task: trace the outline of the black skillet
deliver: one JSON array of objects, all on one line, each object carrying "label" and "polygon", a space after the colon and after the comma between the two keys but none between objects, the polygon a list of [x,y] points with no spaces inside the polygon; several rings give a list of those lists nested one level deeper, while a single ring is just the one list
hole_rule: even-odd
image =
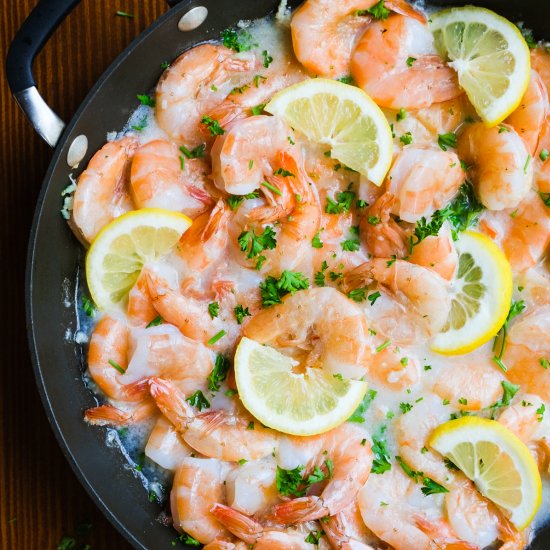
[{"label": "black skillet", "polygon": [[[160,63],[172,60],[183,51],[201,42],[217,39],[221,31],[242,19],[255,19],[274,12],[279,0],[183,0],[164,15],[121,53],[91,90],[67,127],[44,102],[36,89],[32,73],[32,62],[53,31],[79,0],[41,0],[16,35],[7,56],[7,75],[12,92],[37,131],[55,149],[52,161],[45,177],[35,214],[28,250],[26,296],[28,337],[38,386],[45,409],[59,443],[76,475],[106,516],[136,548],[154,550],[173,547],[174,531],[158,522],[159,506],[148,501],[146,492],[119,450],[105,446],[105,430],[86,426],[81,418],[84,410],[96,404],[94,398],[84,386],[80,375],[83,368],[80,347],[66,339],[66,329],[77,330],[74,306],[64,305],[67,292],[74,294],[78,268],[82,265],[83,251],[60,215],[61,191],[67,186],[70,170],[66,161],[68,148],[76,136],[85,134],[89,142],[88,152],[74,175],[78,175],[93,153],[105,142],[106,132],[121,128],[137,105],[136,94],[149,91],[160,77]],[[491,8],[514,21],[523,21],[534,30],[537,37],[550,37],[550,0],[476,0],[477,4]],[[177,29],[180,18],[198,5],[206,7],[209,12],[204,22],[194,30],[183,32]],[[550,530],[543,530],[530,548],[536,550],[550,549]],[[437,0],[431,2],[443,6],[464,4],[459,1]],[[294,8],[301,0],[290,0],[289,4]]]}]

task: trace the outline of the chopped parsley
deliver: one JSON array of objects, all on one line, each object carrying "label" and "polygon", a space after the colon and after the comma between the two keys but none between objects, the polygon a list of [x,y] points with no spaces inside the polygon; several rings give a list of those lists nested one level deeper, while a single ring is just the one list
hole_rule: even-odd
[{"label": "chopped parsley", "polygon": [[404,144],[404,145],[408,145],[412,143],[413,141],[413,137],[410,131],[408,132],[407,132],[400,137],[400,142]]},{"label": "chopped parsley", "polygon": [[360,246],[360,241],[357,239],[347,239],[341,242],[341,246],[343,251],[355,252],[359,250]]},{"label": "chopped parsley", "polygon": [[367,289],[363,288],[357,288],[359,289],[354,289],[352,290],[347,294],[348,298],[352,299],[354,301],[359,303],[365,301],[367,298],[367,294],[366,296]]},{"label": "chopped parsley", "polygon": [[356,202],[356,207],[359,209],[365,208],[369,206],[369,205],[365,200],[359,199]]},{"label": "chopped parsley", "polygon": [[544,358],[540,358],[539,361],[540,365],[545,369],[548,369],[550,366],[550,362],[548,359]]},{"label": "chopped parsley", "polygon": [[323,243],[320,238],[320,232],[317,232],[312,239],[311,244],[313,248],[319,249],[323,247]]},{"label": "chopped parsley", "polygon": [[268,307],[277,304],[282,303],[282,297],[290,293],[292,294],[298,291],[309,287],[309,281],[302,273],[284,270],[279,279],[269,275],[264,282],[260,284],[260,291],[263,307]]},{"label": "chopped parsley", "polygon": [[408,67],[412,67],[417,58],[414,57],[408,57],[406,61],[406,63]]},{"label": "chopped parsley", "polygon": [[253,38],[251,34],[245,31],[237,31],[233,29],[227,29],[221,32],[221,36],[224,46],[238,52],[248,51],[258,44],[253,43]]},{"label": "chopped parsley", "polygon": [[141,131],[147,127],[147,115],[144,115],[139,121],[138,123],[131,126],[131,129],[135,131],[140,132]]},{"label": "chopped parsley", "polygon": [[354,82],[353,77],[348,75],[348,76],[341,77],[336,80],[343,83],[351,85]]},{"label": "chopped parsley", "polygon": [[258,104],[258,105],[251,108],[252,115],[256,116],[261,115],[262,111],[263,112],[266,105],[267,104]]},{"label": "chopped parsley", "polygon": [[[386,8],[384,4],[384,0],[380,0],[380,1],[370,8],[366,10],[359,10],[362,12],[366,12],[371,15],[372,15],[374,19],[379,20],[383,20],[387,19],[390,14],[390,10]],[[360,15],[366,15],[366,13],[360,13]]]},{"label": "chopped parsley", "polygon": [[157,326],[158,326],[164,323],[164,318],[163,320],[162,316],[159,315],[156,317],[150,322],[146,325],[146,328],[151,328]]},{"label": "chopped parsley", "polygon": [[507,369],[502,361],[502,359],[505,349],[509,322],[514,318],[522,313],[526,306],[523,300],[512,302],[506,319],[503,325],[495,337],[493,345],[493,351],[495,351],[500,341],[500,351],[493,359],[505,373]]},{"label": "chopped parsley", "polygon": [[253,228],[247,231],[243,231],[238,237],[238,241],[241,251],[245,252],[248,259],[252,259],[259,255],[263,251],[267,249],[274,249],[276,246],[275,232],[271,226],[266,226],[262,234],[257,236]]},{"label": "chopped parsley", "polygon": [[155,106],[155,99],[146,94],[138,94],[137,97],[141,104],[146,106],[153,107]]},{"label": "chopped parsley", "polygon": [[378,353],[382,351],[388,347],[391,343],[392,342],[388,339],[376,348],[375,349],[376,353]]},{"label": "chopped parsley", "polygon": [[544,416],[545,410],[545,405],[546,404],[542,403],[539,408],[536,409],[537,418],[538,422],[542,422]]},{"label": "chopped parsley", "polygon": [[304,482],[301,473],[305,467],[299,466],[291,470],[286,470],[277,466],[276,475],[276,486],[280,495],[287,496],[301,497],[305,495],[306,489],[304,486]]},{"label": "chopped parsley", "polygon": [[361,423],[365,422],[363,415],[368,409],[370,405],[377,395],[377,390],[369,389],[365,394],[361,402],[356,409],[352,415],[348,418],[348,422]]},{"label": "chopped parsley", "polygon": [[230,195],[227,200],[229,206],[232,211],[234,211],[241,205],[244,200],[259,198],[259,194],[258,190],[248,194],[242,195]]},{"label": "chopped parsley", "polygon": [[128,18],[132,19],[136,16],[132,13],[121,11],[116,11],[115,14],[116,16]]},{"label": "chopped parsley", "polygon": [[353,191],[348,190],[346,191],[336,193],[335,200],[334,200],[327,196],[327,203],[324,211],[328,214],[340,214],[344,212],[349,212],[352,204],[355,199],[356,195]]},{"label": "chopped parsley", "polygon": [[212,136],[216,136],[225,134],[225,130],[221,126],[218,121],[213,119],[209,116],[205,116],[201,118],[201,123],[206,126]]},{"label": "chopped parsley", "polygon": [[218,317],[219,313],[219,303],[216,301],[217,302],[213,302],[208,305],[208,310],[209,314],[212,319]]},{"label": "chopped parsley", "polygon": [[318,531],[312,531],[307,535],[305,539],[304,539],[306,543],[312,544],[318,546],[320,541],[320,538],[324,535],[324,531],[320,530]]},{"label": "chopped parsley", "polygon": [[391,458],[388,452],[384,435],[384,433],[387,427],[383,425],[378,432],[373,435],[372,438],[373,443],[371,448],[373,453],[373,460],[371,469],[371,473],[378,474],[382,474],[391,469]]},{"label": "chopped parsley", "polygon": [[201,144],[194,148],[195,149],[190,150],[184,146],[180,146],[179,148],[181,152],[186,158],[191,159],[201,158],[204,157],[205,151],[205,144]]},{"label": "chopped parsley", "polygon": [[411,409],[412,411],[413,405],[407,402],[401,402],[399,405],[400,411],[401,409],[402,414],[407,414]]},{"label": "chopped parsley", "polygon": [[267,50],[263,50],[262,52],[263,62],[263,66],[266,68],[268,68],[273,61],[273,57],[269,55],[268,51]]},{"label": "chopped parsley", "polygon": [[546,149],[542,149],[539,155],[540,160],[543,162],[545,162],[548,158],[550,156],[550,152]]},{"label": "chopped parsley", "polygon": [[239,304],[234,308],[234,312],[238,325],[242,324],[244,317],[248,316],[252,316],[248,309],[246,306],[246,308]]},{"label": "chopped parsley", "polygon": [[201,390],[197,390],[190,396],[186,400],[190,405],[198,408],[200,412],[205,408],[210,408],[210,403]]},{"label": "chopped parsley", "polygon": [[196,547],[202,546],[202,543],[201,543],[197,540],[188,534],[186,533],[181,533],[177,538],[178,541],[185,545]]},{"label": "chopped parsley", "polygon": [[119,373],[124,374],[125,372],[125,371],[118,363],[111,359],[108,360],[109,365],[110,365],[118,371]]},{"label": "chopped parsley", "polygon": [[516,26],[517,26],[526,42],[529,48],[529,49],[533,49],[537,47],[537,42],[534,37],[533,32],[531,29],[525,27],[524,22],[518,22]]},{"label": "chopped parsley", "polygon": [[326,261],[323,261],[321,265],[321,270],[315,273],[314,277],[314,281],[316,285],[321,287],[325,286],[325,272],[328,268],[328,265]]},{"label": "chopped parsley", "polygon": [[207,341],[208,346],[209,345],[213,345],[218,342],[221,338],[225,336],[228,333],[224,330],[222,330],[220,331]]},{"label": "chopped parsley", "polygon": [[371,306],[375,303],[377,299],[381,297],[381,293],[378,291],[375,292],[367,296]]},{"label": "chopped parsley", "polygon": [[448,147],[456,148],[457,144],[457,137],[455,133],[451,132],[444,134],[438,134],[438,145],[443,151],[447,151]]},{"label": "chopped parsley", "polygon": [[400,121],[406,118],[407,113],[405,109],[404,108],[400,108],[396,115],[396,121]]},{"label": "chopped parsley", "polygon": [[221,354],[217,354],[215,361],[215,365],[211,373],[207,376],[208,385],[208,389],[213,392],[219,391],[221,383],[225,380],[229,371],[230,366],[229,361],[226,357]]},{"label": "chopped parsley", "polygon": [[281,193],[280,189],[266,181],[262,182],[262,186],[263,186],[270,190],[276,194],[280,196],[282,196],[282,191]]},{"label": "chopped parsley", "polygon": [[87,297],[88,296],[82,295],[81,300],[82,304],[82,308],[88,317],[94,317],[95,315],[95,307],[92,300]]}]

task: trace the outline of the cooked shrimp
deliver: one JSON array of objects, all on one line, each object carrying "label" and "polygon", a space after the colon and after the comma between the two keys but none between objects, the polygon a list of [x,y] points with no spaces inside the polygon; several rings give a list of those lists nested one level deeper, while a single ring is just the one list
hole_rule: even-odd
[{"label": "cooked shrimp", "polygon": [[153,140],[140,147],[136,152],[132,161],[130,178],[132,195],[134,202],[138,208],[161,208],[181,212],[193,218],[198,216],[213,204],[212,196],[205,190],[206,177],[210,169],[207,162],[201,158],[186,159],[180,152],[174,143],[164,140]]},{"label": "cooked shrimp", "polygon": [[541,130],[538,147],[534,160],[534,182],[538,191],[544,193],[550,193],[550,158],[544,155],[543,151],[550,151],[550,116],[543,124]]},{"label": "cooked shrimp", "polygon": [[375,549],[364,541],[374,538],[371,532],[367,529],[361,517],[359,509],[355,501],[352,504],[337,514],[329,517],[326,522],[323,520],[322,527],[330,543],[332,548],[344,550],[373,550]]},{"label": "cooked shrimp", "polygon": [[272,453],[277,444],[278,435],[256,423],[253,436],[248,428],[251,418],[243,411],[236,413],[231,413],[224,410],[214,410],[198,413],[186,402],[184,394],[180,392],[175,384],[167,380],[152,378],[149,382],[150,391],[160,410],[174,425],[186,443],[205,456],[222,460],[236,462],[242,460],[256,460],[267,456]]},{"label": "cooked shrimp", "polygon": [[498,400],[502,392],[501,384],[504,378],[495,365],[487,360],[474,360],[461,364],[455,364],[452,368],[442,369],[437,373],[432,389],[438,396],[449,401],[455,406],[462,410],[475,411],[491,405]]},{"label": "cooked shrimp", "polygon": [[280,152],[294,151],[299,155],[299,147],[290,143],[295,141],[294,131],[281,119],[273,116],[260,115],[244,119],[234,124],[226,133],[217,137],[212,149],[212,169],[214,181],[218,188],[228,193],[242,195],[250,193],[258,189],[267,177],[272,177],[275,171],[274,162]]},{"label": "cooked shrimp", "polygon": [[[311,245],[311,240],[319,229],[321,217],[321,209],[316,188],[311,182],[302,165],[294,156],[288,153],[282,153],[278,159],[278,165],[283,174],[274,175],[270,180],[272,184],[281,189],[287,187],[290,195],[292,208],[288,215],[279,221],[276,248],[272,250],[267,250],[263,252],[266,259],[262,272],[269,272],[278,276],[285,270],[302,272],[308,278],[312,276],[313,264],[313,249]],[[276,193],[272,199],[273,206],[266,209],[260,208],[254,210],[249,214],[253,219],[258,211],[262,217],[266,214],[277,213],[290,207],[288,202],[280,202]],[[288,255],[289,250],[294,252]]]},{"label": "cooked shrimp", "polygon": [[245,542],[256,550],[315,550],[317,546],[305,541],[304,533],[285,530],[281,530],[263,525],[250,517],[234,509],[219,503],[217,503],[211,508],[210,512],[226,529]]},{"label": "cooked shrimp", "polygon": [[131,338],[134,350],[126,372],[121,378],[122,383],[130,384],[147,377],[156,376],[170,379],[186,394],[190,394],[199,389],[204,390],[206,386],[206,379],[214,367],[215,354],[207,348],[203,344],[185,336],[174,326],[166,322],[161,325],[149,328],[134,329],[131,334]]},{"label": "cooked shrimp", "polygon": [[231,472],[226,479],[226,496],[227,504],[236,510],[247,515],[262,513],[279,500],[276,483],[276,475],[277,465],[272,457],[268,457],[261,460],[246,463]]},{"label": "cooked shrimp", "polygon": [[219,537],[231,536],[210,512],[210,510],[214,504],[225,500],[225,489],[224,482],[227,475],[232,468],[231,464],[220,460],[212,459],[185,457],[181,462],[176,471],[170,496],[171,510],[174,526],[177,530],[187,533],[203,544],[207,544]]},{"label": "cooked shrimp", "polygon": [[210,133],[201,128],[201,120],[227,97],[233,89],[251,81],[259,64],[258,58],[251,52],[238,54],[223,46],[208,44],[203,44],[184,52],[164,73],[158,83],[156,93],[156,115],[159,126],[173,139],[192,148],[212,140]]},{"label": "cooked shrimp", "polygon": [[445,279],[450,281],[454,275],[458,261],[458,254],[455,247],[449,222],[445,222],[437,235],[432,235],[428,236],[414,246],[409,256],[408,260],[412,263],[426,267],[431,269]]},{"label": "cooked shrimp", "polygon": [[141,422],[152,419],[158,412],[154,403],[150,400],[146,400],[132,407],[127,405],[124,411],[111,405],[103,405],[87,409],[84,414],[84,420],[89,424],[99,426],[113,426],[120,427]]},{"label": "cooked shrimp", "polygon": [[505,408],[499,416],[497,420],[511,431],[525,443],[529,444],[535,440],[541,430],[548,431],[547,426],[548,422],[544,422],[545,426],[543,426],[544,415],[540,414],[543,409],[544,402],[538,395],[530,394],[523,394],[521,401],[512,404]]},{"label": "cooked shrimp", "polygon": [[407,255],[408,251],[407,244],[407,233],[395,220],[391,215],[392,210],[394,210],[396,202],[396,197],[390,193],[387,192],[380,196],[361,218],[360,223],[360,234],[363,235],[369,251],[373,257],[393,257],[402,258]]},{"label": "cooked shrimp", "polygon": [[347,377],[359,378],[365,374],[371,352],[365,317],[358,306],[334,288],[326,287],[306,290],[287,296],[282,303],[260,312],[251,319],[244,329],[244,335],[258,342],[272,346],[292,356],[301,362],[302,368],[319,366],[331,373],[339,373]]},{"label": "cooked shrimp", "polygon": [[262,71],[265,75],[256,75],[252,82],[240,88],[235,89],[226,99],[208,114],[212,119],[217,120],[223,128],[228,128],[237,121],[253,114],[252,109],[267,104],[273,95],[283,89],[307,78],[307,76],[295,60],[291,60],[282,68],[278,68],[277,72],[269,71]]},{"label": "cooked shrimp", "polygon": [[506,375],[510,381],[521,386],[524,391],[538,395],[545,401],[550,401],[550,378],[543,364],[545,360],[550,360],[550,305],[542,305],[516,319],[509,331],[507,343],[503,358],[504,363],[508,368]]},{"label": "cooked shrimp", "polygon": [[504,124],[495,127],[489,128],[482,123],[475,123],[467,126],[458,138],[457,151],[460,158],[470,166],[469,173],[476,188],[476,192],[484,206],[491,210],[501,210],[507,208],[515,208],[528,193],[533,179],[533,165],[532,158],[523,140],[511,126]]},{"label": "cooked shrimp", "polygon": [[397,550],[429,550],[431,543],[430,537],[423,532],[416,524],[412,517],[431,505],[418,487],[398,466],[393,466],[390,471],[376,475],[371,475],[364,486],[360,491],[357,502],[365,525],[379,538]]},{"label": "cooked shrimp", "polygon": [[512,126],[524,141],[533,158],[537,150],[541,129],[549,112],[548,93],[543,81],[536,71],[532,70],[529,84],[520,104],[512,114],[507,117],[506,123]]},{"label": "cooked shrimp", "polygon": [[165,321],[176,326],[186,336],[191,339],[205,344],[223,329],[226,334],[222,340],[212,345],[211,349],[218,351],[232,349],[241,331],[241,327],[235,321],[232,309],[229,305],[229,299],[233,305],[232,295],[228,293],[227,298],[220,301],[220,314],[212,320],[208,312],[209,300],[202,298],[196,298],[187,293],[181,292],[174,286],[173,282],[159,274],[151,271],[147,273],[148,289],[155,308]]},{"label": "cooked shrimp", "polygon": [[201,272],[215,263],[222,258],[228,243],[228,228],[231,214],[230,210],[223,200],[220,200],[211,211],[203,214],[196,219],[193,224],[181,237],[177,249],[178,255],[185,260],[190,270]]},{"label": "cooked shrimp", "polygon": [[175,471],[183,459],[193,454],[193,449],[184,442],[172,424],[165,418],[165,417],[161,416],[157,419],[154,427],[149,436],[144,452],[147,457],[163,468],[168,470]]},{"label": "cooked shrimp", "polygon": [[395,391],[402,391],[412,387],[420,380],[421,370],[421,366],[419,360],[412,354],[394,345],[390,345],[373,356],[368,367],[368,379],[374,379],[377,384],[381,384]]},{"label": "cooked shrimp", "polygon": [[[463,93],[458,84],[456,72],[445,64],[443,60],[435,51],[432,34],[422,23],[410,17],[393,13],[384,21],[376,21],[371,24],[359,40],[351,58],[351,73],[360,88],[366,91],[378,105],[394,109],[421,109],[459,96]],[[412,65],[406,62],[414,57]]]},{"label": "cooked shrimp", "polygon": [[413,516],[416,526],[429,536],[433,542],[435,548],[445,550],[479,550],[479,546],[457,538],[456,535],[446,520],[440,519],[435,521],[429,520],[425,517],[417,514]]},{"label": "cooked shrimp", "polygon": [[547,48],[543,46],[539,46],[531,50],[531,63],[532,69],[538,73],[542,80],[548,92],[550,89],[550,52],[548,52]]},{"label": "cooked shrimp", "polygon": [[[279,524],[288,524],[309,521],[336,514],[349,506],[355,499],[358,492],[369,477],[372,463],[372,452],[369,446],[361,443],[365,437],[365,431],[350,424],[344,424],[322,435],[287,439],[290,443],[286,450],[291,450],[290,454],[302,458],[307,457],[306,470],[323,466],[327,471],[328,482],[319,496],[304,496],[274,506],[268,517]],[[278,450],[279,462],[284,459],[285,450],[280,446]]]},{"label": "cooked shrimp", "polygon": [[386,190],[396,197],[393,213],[397,215],[403,220],[409,222],[417,222],[420,218],[431,216],[434,211],[442,207],[456,195],[465,178],[465,174],[461,167],[460,160],[454,152],[444,151],[435,146],[409,146],[398,154],[386,179]]},{"label": "cooked shrimp", "polygon": [[[376,4],[376,0],[342,0],[338,2],[332,2],[328,0],[307,0],[294,12],[291,22],[291,28],[294,51],[298,60],[311,72],[316,75],[333,78],[345,76],[350,74],[350,61],[353,50],[358,39],[371,22],[371,17],[364,11]],[[390,0],[385,3],[385,7],[417,19],[421,22],[425,22],[424,16],[414,10],[405,0]]]},{"label": "cooked shrimp", "polygon": [[144,266],[136,282],[130,291],[128,297],[128,304],[127,313],[129,324],[135,327],[142,327],[146,326],[158,316],[158,314],[154,307],[148,290],[147,279],[148,267]]},{"label": "cooked shrimp", "polygon": [[91,242],[102,228],[115,218],[131,210],[133,206],[127,187],[129,163],[134,153],[137,143],[133,138],[126,137],[120,140],[106,143],[90,160],[87,167],[80,176],[75,190],[72,214],[75,225],[87,241]]},{"label": "cooked shrimp", "polygon": [[374,280],[381,284],[381,290],[388,292],[394,300],[406,307],[408,312],[425,331],[429,335],[433,335],[441,331],[447,320],[451,304],[449,283],[431,269],[402,260],[391,258],[375,258],[357,267],[345,276],[347,288],[364,288]]},{"label": "cooked shrimp", "polygon": [[88,354],[88,367],[91,378],[108,397],[120,401],[138,402],[143,400],[147,393],[147,381],[142,379],[129,384],[124,384],[121,379],[128,364],[128,329],[125,323],[117,318],[106,315],[100,319],[93,332],[90,343]]}]

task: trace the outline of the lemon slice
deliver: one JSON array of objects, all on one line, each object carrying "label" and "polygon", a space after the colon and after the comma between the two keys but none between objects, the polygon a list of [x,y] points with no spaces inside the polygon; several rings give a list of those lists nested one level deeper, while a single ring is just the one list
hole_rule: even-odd
[{"label": "lemon slice", "polygon": [[530,56],[529,49],[520,31],[513,23],[485,8],[466,6],[466,7],[446,9],[431,16],[429,26],[434,36],[435,46],[441,55],[450,60],[450,64],[457,72],[460,85],[465,91],[480,117],[490,126],[498,124],[517,108],[527,88],[530,77]]},{"label": "lemon slice", "polygon": [[149,261],[157,260],[172,250],[178,242],[181,235],[191,226],[192,222],[186,215],[162,209],[151,208],[133,211],[118,217],[102,229],[93,242],[86,257],[86,271],[87,283],[93,300],[100,309],[110,309],[124,302],[137,279],[144,264]]},{"label": "lemon slice", "polygon": [[329,145],[331,149],[331,156],[354,170],[358,171],[377,185],[381,185],[391,164],[393,147],[391,130],[387,121],[381,110],[367,94],[359,88],[329,79],[316,78],[303,81],[278,92],[266,106],[265,110],[284,119],[289,125],[303,133],[309,139],[317,143]]},{"label": "lemon slice", "polygon": [[243,337],[237,349],[234,362],[236,382],[240,397],[246,409],[263,424],[269,427],[285,433],[303,436],[323,433],[346,421],[356,409],[367,391],[367,382],[344,379],[325,372],[317,368],[308,368],[304,374],[295,374],[292,370],[298,362],[272,348]]},{"label": "lemon slice", "polygon": [[452,300],[450,313],[445,327],[434,339],[432,346],[433,351],[448,355],[465,354],[484,344],[496,335],[506,320],[512,297],[513,285],[511,267],[504,254],[491,239],[480,233],[469,231],[461,233],[455,245],[458,253],[458,265],[452,285]]},{"label": "lemon slice", "polygon": [[471,416],[461,418],[444,423],[435,429],[429,441],[431,447],[454,463],[465,475],[475,483],[481,494],[506,511],[512,523],[519,529],[525,528],[533,518],[540,506],[542,486],[537,464],[524,443],[514,434],[497,421]]}]

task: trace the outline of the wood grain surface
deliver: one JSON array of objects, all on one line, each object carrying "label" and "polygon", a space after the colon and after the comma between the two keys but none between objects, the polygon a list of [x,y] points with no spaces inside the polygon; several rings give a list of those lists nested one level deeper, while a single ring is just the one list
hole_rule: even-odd
[{"label": "wood grain surface", "polygon": [[[36,199],[53,152],[34,132],[11,97],[2,67],[0,79],[0,432],[0,550],[55,550],[64,536],[79,539],[73,550],[83,549],[88,543],[93,550],[125,550],[131,548],[100,513],[78,482],[58,447],[43,410],[36,387],[29,356],[25,330],[24,279],[27,242]],[[88,90],[120,51],[168,7],[163,0],[83,0],[55,33],[34,64],[39,90],[65,121],[69,120]],[[0,0],[0,52],[3,65],[10,40],[26,16],[37,2],[32,0]],[[134,14],[134,18],[116,16],[117,10]]]}]

